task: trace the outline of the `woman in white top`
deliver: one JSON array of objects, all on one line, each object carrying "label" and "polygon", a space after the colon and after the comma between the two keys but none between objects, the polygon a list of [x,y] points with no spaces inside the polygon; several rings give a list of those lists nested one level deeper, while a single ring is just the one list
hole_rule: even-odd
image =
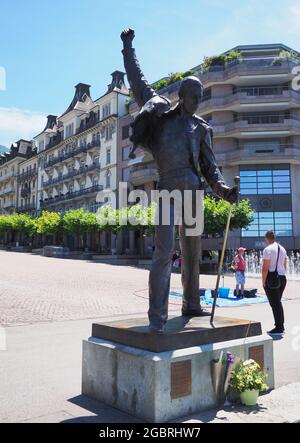
[{"label": "woman in white top", "polygon": [[[263,250],[262,283],[264,288],[274,315],[275,323],[275,328],[267,332],[271,335],[282,334],[284,333],[284,313],[281,299],[287,283],[286,277],[287,261],[287,254],[285,248],[276,242],[276,237],[273,231],[268,231],[265,235],[265,240],[268,246]],[[270,274],[276,271],[278,272],[279,287],[271,287],[270,278]]]}]

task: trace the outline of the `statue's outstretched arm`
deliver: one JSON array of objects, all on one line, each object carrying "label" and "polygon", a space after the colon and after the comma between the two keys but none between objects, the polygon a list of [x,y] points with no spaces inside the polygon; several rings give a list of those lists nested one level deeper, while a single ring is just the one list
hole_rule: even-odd
[{"label": "statue's outstretched arm", "polygon": [[121,37],[123,44],[123,50],[124,64],[128,80],[134,97],[140,107],[141,107],[150,99],[157,95],[155,91],[151,87],[145,78],[138,61],[135,53],[135,49],[131,46],[135,35],[133,29],[127,29],[122,32]]},{"label": "statue's outstretched arm", "polygon": [[227,186],[223,177],[216,163],[216,159],[213,151],[212,142],[212,132],[211,128],[208,128],[204,139],[201,144],[200,154],[199,161],[200,167],[202,174],[207,182],[215,193],[221,198],[227,200],[232,203],[236,202],[238,197],[238,189],[235,187],[231,188]]}]

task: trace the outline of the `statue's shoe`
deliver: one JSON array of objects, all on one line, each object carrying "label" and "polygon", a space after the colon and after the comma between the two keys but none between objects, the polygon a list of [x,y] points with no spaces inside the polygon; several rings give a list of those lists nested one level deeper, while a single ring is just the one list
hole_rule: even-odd
[{"label": "statue's shoe", "polygon": [[165,332],[165,328],[163,326],[161,327],[157,327],[150,325],[149,326],[149,331],[150,333],[163,334]]},{"label": "statue's shoe", "polygon": [[211,314],[206,310],[201,308],[200,309],[190,310],[183,310],[182,312],[182,316],[187,317],[196,317],[207,316]]}]

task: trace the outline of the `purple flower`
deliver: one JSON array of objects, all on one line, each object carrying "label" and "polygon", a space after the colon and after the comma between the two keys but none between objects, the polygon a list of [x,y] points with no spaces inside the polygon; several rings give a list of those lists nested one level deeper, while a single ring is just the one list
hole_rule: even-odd
[{"label": "purple flower", "polygon": [[226,360],[228,365],[231,364],[233,364],[235,359],[235,357],[232,353],[228,352],[227,351],[227,355]]}]

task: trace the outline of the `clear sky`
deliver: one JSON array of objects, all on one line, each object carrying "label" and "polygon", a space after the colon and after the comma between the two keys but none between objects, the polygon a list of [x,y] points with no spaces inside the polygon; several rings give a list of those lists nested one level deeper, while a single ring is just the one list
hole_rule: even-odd
[{"label": "clear sky", "polygon": [[[281,42],[300,51],[300,0],[249,0],[245,2],[233,0],[222,1],[218,0],[113,0],[0,0],[0,144],[8,145],[20,138],[30,138],[43,128],[46,114],[63,114],[72,98],[75,84],[82,82],[91,84],[92,98],[97,98],[106,91],[106,86],[110,81],[110,73],[116,69],[123,70],[120,33],[124,27],[133,27],[136,32],[135,46],[146,76],[152,82],[172,72],[186,70],[200,63],[205,55],[217,54],[239,44],[276,43]],[[1,74],[5,68],[6,76],[6,90],[1,90]]]}]

